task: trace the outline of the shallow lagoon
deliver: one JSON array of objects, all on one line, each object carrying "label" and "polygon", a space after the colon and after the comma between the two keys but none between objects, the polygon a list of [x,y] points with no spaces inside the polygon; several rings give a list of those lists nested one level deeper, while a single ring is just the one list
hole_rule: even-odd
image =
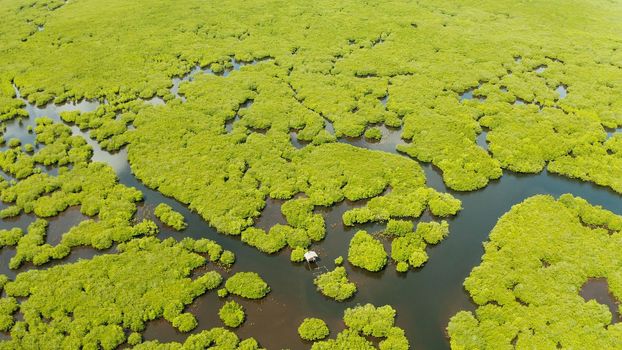
[{"label": "shallow lagoon", "polygon": [[[237,259],[232,271],[256,271],[270,284],[272,291],[265,299],[258,301],[236,299],[247,309],[247,320],[236,333],[241,337],[253,336],[266,348],[306,348],[309,344],[301,341],[295,331],[304,317],[318,317],[326,320],[333,336],[343,328],[341,317],[345,308],[370,302],[379,305],[390,304],[398,311],[397,324],[405,329],[414,349],[449,349],[445,329],[449,318],[459,310],[474,310],[473,306],[461,284],[473,267],[479,263],[483,252],[482,244],[500,216],[509,210],[511,206],[533,195],[571,193],[620,214],[622,210],[620,196],[605,188],[542,172],[536,175],[523,175],[506,172],[502,178],[489,184],[485,189],[464,193],[447,190],[436,168],[429,164],[423,165],[429,185],[440,191],[449,192],[463,202],[463,210],[455,217],[450,219],[450,236],[438,245],[427,249],[430,259],[422,268],[403,274],[396,273],[394,264],[379,273],[372,273],[344,264],[352,280],[356,282],[359,290],[353,299],[343,303],[334,302],[315,291],[312,272],[305,265],[290,263],[288,250],[273,256],[268,256],[240,242],[238,238],[219,234],[198,215],[174,200],[145,187],[131,174],[125,150],[112,154],[104,151],[85,133],[73,125],[72,132],[85,137],[94,150],[93,160],[105,162],[112,166],[123,184],[137,188],[144,193],[144,202],[139,207],[139,216],[162,201],[184,214],[189,225],[186,230],[178,233],[162,226],[160,237],[208,237],[236,253]],[[322,264],[332,269],[334,257],[347,255],[347,247],[351,237],[359,228],[374,232],[382,229],[382,225],[364,225],[352,228],[344,227],[340,216],[347,210],[365,203],[345,201],[330,208],[316,209],[326,218],[327,238],[313,247],[321,256]],[[31,144],[35,137],[26,131],[27,125],[34,125],[34,117],[47,116],[59,122],[58,112],[69,110],[94,110],[99,103],[84,101],[76,104],[50,105],[40,108],[28,105],[29,119],[11,122],[7,129],[6,138],[16,137]],[[189,308],[197,317],[200,325],[193,332],[222,325],[216,314],[222,302],[213,291],[197,299]],[[383,138],[378,142],[368,142],[361,138],[354,139],[342,138],[338,140],[359,147],[396,153],[396,145],[402,142],[399,130],[381,127]],[[59,242],[61,233],[85,218],[74,207],[50,220],[47,241],[53,244]],[[188,335],[177,332],[167,321],[158,320],[150,323],[144,333],[144,339],[182,340]],[[255,223],[261,227],[266,228],[283,221],[280,211],[280,201],[269,200],[263,214]],[[113,251],[99,251],[89,248],[76,248],[66,260],[52,262],[39,269]],[[0,271],[12,278],[17,272],[33,268],[29,263],[16,271],[8,270],[8,261],[15,251],[5,247],[0,254]],[[1,228],[21,227],[25,228],[35,217],[23,215],[15,219],[2,221]],[[606,289],[596,287],[589,296],[599,300],[599,294],[606,293]],[[294,132],[291,140],[298,148],[306,145],[297,142]],[[486,142],[484,131],[478,139],[480,145]],[[421,220],[430,220],[429,214],[424,214]]]}]

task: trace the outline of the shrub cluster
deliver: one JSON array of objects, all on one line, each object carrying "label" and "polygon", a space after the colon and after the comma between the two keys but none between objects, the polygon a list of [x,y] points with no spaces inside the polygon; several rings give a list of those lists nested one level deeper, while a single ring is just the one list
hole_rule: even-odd
[{"label": "shrub cluster", "polygon": [[228,301],[220,309],[218,314],[220,318],[226,326],[230,327],[235,328],[239,326],[243,323],[245,319],[245,315],[243,307],[234,301]]},{"label": "shrub cluster", "polygon": [[299,327],[298,332],[301,338],[305,340],[312,341],[320,340],[326,338],[329,334],[329,330],[326,324],[323,320],[316,318],[305,318]]},{"label": "shrub cluster", "polygon": [[[24,298],[19,309],[24,315],[23,320],[17,321],[11,330],[13,337],[2,345],[9,347],[63,348],[64,344],[111,349],[126,341],[126,330],[137,332],[143,331],[147,321],[163,317],[181,331],[188,331],[196,327],[196,320],[192,314],[183,312],[184,308],[200,295],[221,285],[222,278],[216,271],[209,271],[195,279],[190,278],[191,271],[205,264],[205,259],[187,249],[172,239],[161,241],[152,237],[146,237],[118,245],[119,254],[100,255],[95,258],[57,266],[44,270],[32,270],[18,274],[14,281],[6,283],[5,289],[8,299],[1,299],[3,304],[15,297]],[[8,316],[13,312],[4,305],[0,310],[6,310]]]},{"label": "shrub cluster", "polygon": [[622,340],[616,324],[612,324],[612,314],[607,307],[593,300],[587,301],[578,294],[582,287],[591,277],[605,278],[613,297],[622,295],[619,274],[618,256],[622,253],[621,233],[622,217],[595,206],[580,198],[565,194],[557,200],[549,196],[533,196],[515,206],[499,220],[491,232],[489,241],[484,244],[485,252],[480,265],[475,267],[465,281],[464,286],[477,306],[476,312],[461,311],[452,317],[447,328],[452,348],[472,349],[493,348],[545,348],[549,347],[568,348],[617,348]]},{"label": "shrub cluster", "polygon": [[270,288],[266,282],[256,273],[252,272],[238,272],[226,280],[225,287],[228,292],[249,299],[261,299],[270,292]]},{"label": "shrub cluster", "polygon": [[155,216],[159,219],[165,224],[177,230],[181,230],[186,229],[187,225],[182,214],[176,211],[170,206],[164,203],[160,203],[155,207],[154,212]]},{"label": "shrub cluster", "polygon": [[372,337],[380,340],[377,347],[382,350],[408,350],[410,346],[403,329],[399,328],[394,325],[395,311],[391,306],[387,305],[380,307],[376,307],[371,304],[362,305],[351,308],[345,310],[343,319],[347,328],[338,334],[336,338],[323,341],[319,341],[314,343],[311,349],[316,350],[349,349],[361,349],[372,350],[377,348],[365,337]]},{"label": "shrub cluster", "polygon": [[261,350],[259,343],[253,338],[248,338],[241,341],[236,334],[224,328],[213,328],[202,332],[188,336],[184,343],[173,342],[165,343],[161,343],[156,340],[143,342],[132,349],[136,350],[181,350],[204,349],[212,348],[216,349],[239,350]]},{"label": "shrub cluster", "polygon": [[353,265],[374,272],[383,269],[387,261],[387,254],[382,243],[371,235],[364,231],[358,231],[354,236],[350,242],[348,253],[348,261]]},{"label": "shrub cluster", "polygon": [[338,301],[343,301],[350,298],[357,290],[356,284],[348,280],[347,272],[344,267],[338,266],[332,271],[321,274],[314,279],[314,283],[322,294]]}]

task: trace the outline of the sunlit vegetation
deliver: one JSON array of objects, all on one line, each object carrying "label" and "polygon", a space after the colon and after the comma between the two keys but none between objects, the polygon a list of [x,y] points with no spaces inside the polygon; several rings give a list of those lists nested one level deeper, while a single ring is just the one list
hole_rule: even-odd
[{"label": "sunlit vegetation", "polygon": [[334,264],[338,266],[342,265],[344,260],[343,256],[340,256],[336,258],[335,257]]},{"label": "sunlit vegetation", "polygon": [[378,128],[370,128],[366,130],[364,134],[365,138],[369,140],[378,141],[382,138],[382,131]]},{"label": "sunlit vegetation", "polygon": [[[429,0],[396,2],[328,1],[255,3],[232,1],[224,8],[189,0],[171,2],[110,0],[104,6],[94,1],[0,1],[0,122],[1,137],[0,168],[8,180],[0,180],[1,219],[37,216],[28,228],[0,231],[0,245],[15,247],[10,268],[64,258],[77,245],[101,249],[153,241],[158,227],[150,220],[136,222],[136,204],[142,200],[141,192],[120,184],[111,166],[90,162],[93,150],[82,137],[72,136],[70,128],[43,117],[36,122],[34,144],[6,133],[6,120],[28,116],[20,95],[35,106],[72,101],[97,101],[102,104],[91,112],[63,111],[61,121],[87,132],[105,150],[127,149],[132,172],[146,185],[186,205],[222,234],[229,234],[269,255],[291,248],[290,259],[299,263],[305,250],[328,234],[324,218],[317,210],[348,200],[365,202],[342,215],[346,227],[372,223],[387,226],[381,234],[356,233],[347,254],[351,264],[370,271],[381,271],[389,261],[384,246],[391,241],[391,257],[399,272],[422,266],[427,260],[426,246],[440,242],[448,235],[448,224],[440,219],[459,213],[461,201],[427,187],[419,162],[433,163],[450,189],[464,191],[480,189],[507,171],[533,174],[543,170],[622,191],[622,136],[605,132],[622,126],[622,21],[622,5],[614,1],[485,1],[461,3]],[[619,300],[621,282],[615,273],[619,218],[576,199],[537,197],[518,206],[493,231],[482,263],[464,284],[479,307],[477,313],[459,313],[448,328],[456,348],[542,348],[592,346],[607,349],[619,343],[619,326],[608,325],[606,309],[575,297],[577,288],[587,277],[605,277]],[[197,319],[182,310],[195,296],[180,295],[175,283],[189,278],[185,268],[160,289],[181,300],[169,308],[159,305],[135,311],[119,292],[101,296],[122,298],[121,306],[97,298],[98,310],[87,300],[88,316],[71,310],[83,304],[74,293],[78,281],[90,278],[72,270],[110,264],[126,252],[19,275],[0,301],[0,328],[11,329],[12,347],[111,347],[141,342],[139,323],[162,315],[181,331],[194,329]],[[218,328],[191,336],[183,343],[142,342],[142,348],[258,348],[253,339],[240,342],[232,332]],[[259,276],[240,272],[229,279],[220,293],[259,299],[271,290]],[[235,255],[210,241],[181,241],[176,249],[227,267],[235,261]],[[63,234],[57,245],[46,243],[47,220],[73,207],[89,218]],[[351,138],[381,141],[384,127],[401,128],[400,155],[363,149],[341,142]],[[368,332],[351,324],[333,340],[314,344],[314,348],[372,348]],[[269,199],[283,199],[281,210],[287,222],[264,229],[255,226]],[[379,348],[409,348],[401,330],[392,325],[371,335],[385,337]],[[155,213],[164,223],[181,231],[186,225],[183,216],[162,205]],[[54,292],[54,303],[74,302],[65,308],[32,309],[38,295]],[[19,304],[10,291],[34,276],[43,287],[28,285],[28,298]],[[127,268],[143,262],[137,269],[160,269],[163,260],[126,259]],[[172,91],[172,80],[197,68],[205,70]],[[323,277],[349,286],[339,268]],[[428,211],[436,222],[412,224]],[[48,292],[47,278],[67,283]],[[28,316],[14,324],[13,315],[18,306]],[[487,150],[477,145],[476,139],[486,131]],[[153,288],[149,281],[137,281],[129,293],[139,286]],[[232,60],[249,63],[233,70]],[[84,284],[80,293],[90,293],[92,285]],[[55,169],[54,175],[44,173],[46,165]],[[127,328],[124,317],[136,317]],[[119,278],[114,272],[100,278]],[[166,261],[174,267],[184,261]]]},{"label": "sunlit vegetation", "polygon": [[241,240],[263,252],[270,254],[277,252],[286,246],[285,231],[291,231],[295,230],[288,226],[279,225],[277,226],[273,226],[267,234],[264,230],[254,227],[250,227],[244,230],[241,235]]},{"label": "sunlit vegetation", "polygon": [[[109,103],[97,111],[70,116],[66,120],[93,131],[93,136],[111,148],[148,141],[134,139],[126,125],[135,121],[137,106],[125,106],[119,121],[114,117],[117,106],[160,96],[168,106],[152,108],[153,113],[185,115],[168,121],[172,138],[163,138],[175,149],[181,135],[189,144],[207,130],[222,135],[224,120],[232,119],[243,101],[254,100],[253,106],[240,113],[241,118],[227,138],[230,143],[245,143],[249,132],[265,130],[267,139],[281,139],[291,129],[312,146],[343,136],[356,137],[375,129],[371,125],[403,126],[403,138],[410,142],[399,149],[419,160],[433,163],[442,170],[446,183],[454,189],[473,190],[501,176],[501,168],[531,172],[562,159],[569,162],[560,173],[613,187],[603,169],[616,155],[585,162],[581,151],[597,153],[605,139],[604,127],[613,128],[622,124],[620,117],[620,47],[616,35],[622,29],[615,19],[622,9],[617,3],[583,1],[560,7],[556,2],[538,2],[526,9],[518,2],[486,2],[464,7],[449,3],[419,2],[366,4],[358,2],[305,4],[303,12],[297,3],[272,4],[279,14],[266,23],[266,16],[273,8],[248,6],[225,15],[211,6],[174,6],[168,3],[128,4],[114,1],[98,11],[91,11],[92,3],[59,3],[62,10],[50,11],[46,2],[25,6],[19,1],[2,5],[2,42],[0,61],[0,120],[24,115],[23,103],[15,97],[12,81],[29,101],[38,105],[69,100],[98,99]],[[180,86],[185,104],[169,90],[172,77],[184,75],[197,65],[217,73]],[[474,138],[487,126],[491,153],[477,146]],[[189,147],[177,162],[164,158],[154,164],[181,165],[198,150]],[[155,186],[170,187],[141,164],[142,177]],[[190,134],[177,127],[202,113],[210,116],[208,124],[186,123]],[[177,189],[169,188],[179,198],[203,208],[204,202]],[[233,213],[236,220],[226,231],[240,232],[249,217]],[[261,195],[239,196],[254,210],[261,209]],[[231,58],[246,62],[261,60],[231,72]],[[552,30],[533,31],[543,20],[551,23]],[[122,13],[131,25],[110,22]],[[250,177],[256,180],[257,164],[249,164]],[[570,169],[588,167],[592,170],[582,175]],[[129,32],[122,44],[118,44],[117,35]],[[334,129],[334,136],[323,127],[329,121]],[[219,148],[211,151],[229,153],[233,147]],[[211,208],[205,215],[216,222],[211,212],[223,208]],[[288,151],[286,146],[272,143],[282,153]],[[135,162],[145,155],[136,147]],[[567,95],[560,96],[558,86],[564,86]],[[166,19],[146,14],[167,13]],[[82,20],[93,29],[84,32]],[[274,192],[271,184],[261,194]],[[208,93],[199,86],[211,85]],[[468,90],[473,98],[461,97]],[[565,25],[554,25],[563,17]],[[405,19],[403,13],[417,14]],[[220,173],[208,179],[225,177]]]},{"label": "sunlit vegetation", "polygon": [[352,297],[357,290],[356,284],[352,282],[348,279],[347,273],[344,267],[338,266],[332,271],[321,274],[314,279],[314,283],[322,294],[337,301],[343,301]]},{"label": "sunlit vegetation", "polygon": [[157,340],[144,342],[134,347],[135,350],[183,350],[206,349],[239,350],[257,350],[261,349],[258,342],[251,337],[241,341],[236,334],[224,328],[211,328],[213,329],[203,331],[199,333],[191,335],[182,343],[175,342],[165,343],[161,343]]},{"label": "sunlit vegetation", "polygon": [[[403,329],[395,326],[394,323],[396,312],[391,306],[387,305],[380,307],[376,307],[370,303],[345,310],[343,319],[347,328],[338,334],[336,339],[315,342],[312,347],[313,350],[353,349],[370,350],[376,349],[385,350],[408,350],[410,346]],[[370,337],[380,340],[377,348],[367,339]]]},{"label": "sunlit vegetation", "polygon": [[299,334],[302,339],[311,341],[320,340],[326,338],[329,334],[329,330],[326,324],[323,320],[316,318],[305,318],[301,324],[298,329]]},{"label": "sunlit vegetation", "polygon": [[514,348],[596,348],[618,349],[622,343],[622,323],[612,323],[613,316],[607,306],[593,300],[587,301],[578,294],[582,286],[590,278],[598,277],[607,279],[610,292],[618,301],[622,300],[622,284],[620,280],[620,266],[622,217],[570,195],[563,195],[557,200],[549,196],[534,196],[515,206],[501,218],[490,234],[490,240],[484,244],[485,252],[481,264],[473,269],[464,284],[472,299],[478,306],[475,313],[462,311],[453,316],[447,328],[454,349],[491,349]]},{"label": "sunlit vegetation", "polygon": [[415,231],[411,230],[413,226],[411,222],[401,222],[397,221],[387,227],[388,233],[398,237],[393,240],[391,246],[391,257],[396,263],[396,269],[400,272],[406,272],[411,267],[415,268],[423,265],[429,259],[426,250],[427,244],[436,244],[446,237],[449,232],[449,224],[445,221],[439,222],[419,222]]},{"label": "sunlit vegetation", "polygon": [[141,334],[137,332],[133,332],[128,336],[127,343],[130,345],[136,345],[142,342],[142,338]]},{"label": "sunlit vegetation", "polygon": [[300,262],[304,261],[304,255],[306,251],[305,249],[299,247],[293,249],[290,255],[290,260],[293,262]]},{"label": "sunlit vegetation", "polygon": [[407,217],[416,218],[421,215],[427,206],[434,215],[440,217],[444,217],[456,214],[461,208],[461,202],[450,195],[439,193],[433,190],[421,187],[414,192],[402,195],[392,192],[385,196],[372,198],[364,207],[350,210],[344,213],[343,218],[344,224],[350,226],[356,224],[371,222],[380,222],[390,220],[393,218],[403,218]]},{"label": "sunlit vegetation", "polygon": [[229,327],[235,328],[239,326],[243,323],[245,319],[245,315],[243,307],[234,301],[228,301],[220,309],[218,314],[220,318],[225,325]]},{"label": "sunlit vegetation", "polygon": [[359,231],[354,236],[350,242],[348,253],[348,261],[353,265],[374,272],[383,269],[387,261],[387,254],[382,243],[371,235],[364,231]]},{"label": "sunlit vegetation", "polygon": [[[23,214],[35,214],[38,218],[47,218],[55,216],[74,206],[79,206],[81,214],[93,218],[81,222],[64,233],[59,244],[55,246],[46,243],[47,222],[42,219],[37,220],[30,225],[26,233],[16,241],[17,233],[13,231],[10,237],[6,236],[5,245],[16,245],[16,254],[11,259],[9,267],[17,268],[27,261],[40,266],[52,259],[60,259],[68,255],[74,246],[90,246],[97,249],[108,249],[116,242],[123,242],[135,237],[153,235],[158,232],[157,226],[147,219],[134,224],[133,217],[136,211],[136,203],[142,200],[142,192],[120,184],[112,168],[106,164],[90,162],[92,151],[83,138],[71,135],[70,128],[61,124],[55,124],[48,118],[37,119],[36,140],[44,146],[32,155],[28,155],[17,149],[0,152],[0,167],[20,180],[16,182],[3,182],[0,191],[0,199],[9,206],[0,211],[0,217],[5,218],[13,217]],[[59,166],[58,176],[53,176],[39,171],[37,164]]]},{"label": "sunlit vegetation", "polygon": [[404,236],[409,233],[414,231],[414,225],[412,221],[402,220],[389,220],[385,229],[384,234],[391,236],[399,237]]},{"label": "sunlit vegetation", "polygon": [[23,231],[19,228],[14,228],[9,230],[2,229],[4,230],[0,230],[0,247],[11,246],[13,246],[17,244],[19,240],[23,235]]},{"label": "sunlit vegetation", "polygon": [[222,252],[218,261],[220,263],[225,266],[229,266],[233,265],[236,259],[235,255],[232,251],[226,250]]},{"label": "sunlit vegetation", "polygon": [[256,273],[252,272],[238,272],[226,280],[225,287],[228,292],[249,299],[260,299],[270,292],[270,288],[266,282]]},{"label": "sunlit vegetation", "polygon": [[[205,119],[199,111],[190,114],[181,111],[191,104],[201,105],[214,113],[227,113],[232,116],[236,108],[253,94],[252,90],[242,90],[239,99],[231,103],[231,113],[222,105],[208,106],[203,102],[205,97],[212,103],[237,97],[230,84],[247,82],[232,74],[224,82],[208,76],[196,81],[199,96],[195,97],[188,90],[186,104],[142,111],[135,121],[137,128],[133,135],[139,141],[129,143],[129,157],[135,174],[149,186],[188,204],[221,232],[241,236],[242,241],[266,253],[275,253],[288,246],[293,249],[304,248],[325,236],[324,218],[312,211],[318,206],[329,206],[344,200],[357,200],[379,196],[389,186],[392,190],[389,194],[372,199],[367,206],[344,215],[344,222],[349,225],[374,221],[385,221],[393,217],[419,217],[427,207],[439,216],[454,215],[460,208],[460,201],[426,187],[423,172],[415,162],[400,156],[360,149],[344,144],[324,144],[297,150],[289,142],[289,134],[236,132],[235,127],[231,134],[222,134],[222,124],[204,124]],[[260,215],[267,197],[287,199],[280,209],[287,220],[287,225],[277,225],[266,231],[252,226],[255,218]],[[185,128],[191,125],[198,125],[191,131],[170,132],[178,127]],[[183,185],[184,182],[207,184],[196,189]],[[173,162],[179,166],[162,168],[155,164]],[[169,142],[161,145],[161,133],[166,133]],[[260,106],[257,98],[249,111]],[[302,191],[306,196],[293,198]],[[191,153],[202,159],[191,159]],[[223,95],[210,96],[220,91]],[[347,164],[340,159],[350,159]]]},{"label": "sunlit vegetation", "polygon": [[15,297],[23,298],[18,309],[24,316],[22,321],[15,322],[10,331],[11,339],[1,345],[13,348],[31,348],[98,347],[112,349],[126,341],[126,331],[141,332],[147,321],[163,317],[181,331],[188,331],[196,326],[196,320],[192,314],[183,311],[184,307],[198,296],[220,285],[222,278],[218,272],[210,271],[194,279],[188,278],[192,270],[205,264],[205,259],[171,239],[162,241],[149,237],[118,244],[118,254],[108,254],[70,264],[66,264],[43,270],[33,270],[19,274],[15,280],[7,283],[4,287],[8,299],[3,299],[3,304]]},{"label": "sunlit vegetation", "polygon": [[187,227],[187,224],[185,223],[183,215],[176,211],[170,206],[164,203],[160,203],[159,205],[155,207],[154,212],[155,216],[168,226],[172,227],[177,230],[182,230]]},{"label": "sunlit vegetation", "polygon": [[[106,101],[93,112],[64,112],[61,116],[64,121],[89,131],[104,149],[115,150],[127,144],[133,172],[147,185],[188,205],[222,233],[240,235],[243,241],[267,253],[275,253],[287,246],[292,249],[303,248],[325,236],[324,219],[312,210],[318,206],[329,206],[345,199],[354,200],[377,197],[389,186],[393,191],[344,219],[350,224],[387,220],[394,217],[417,217],[428,207],[439,216],[453,215],[460,209],[459,202],[425,187],[423,173],[416,163],[403,157],[358,149],[346,144],[331,144],[337,136],[360,137],[365,132],[369,139],[380,139],[382,130],[369,124],[401,125],[401,114],[382,105],[393,75],[412,75],[413,67],[399,68],[396,61],[378,77],[378,72],[361,72],[355,58],[363,53],[374,55],[374,46],[383,47],[395,38],[393,32],[378,28],[379,22],[356,34],[347,31],[363,29],[355,26],[336,36],[335,49],[305,57],[313,51],[302,50],[299,55],[292,55],[292,44],[304,39],[293,31],[273,44],[274,34],[268,30],[271,44],[261,43],[262,33],[253,34],[259,41],[244,49],[250,40],[235,48],[228,45],[225,36],[195,36],[192,30],[183,30],[184,45],[162,48],[157,41],[128,39],[121,48],[115,41],[113,53],[153,52],[159,59],[135,65],[135,60],[118,68],[119,59],[92,58],[101,63],[88,73],[92,83],[63,81],[63,88],[51,87],[59,77],[34,73],[18,77],[7,67],[7,76],[30,102],[41,105],[52,100],[57,103],[84,98]],[[12,37],[35,51],[35,42],[52,40],[55,54],[79,43],[80,32],[65,12],[85,10],[81,5],[70,4],[60,12],[45,17],[46,30],[35,34],[24,27]],[[266,232],[251,225],[264,207],[267,197],[289,200],[282,207],[289,224],[274,227]],[[231,58],[247,62],[258,60],[226,75],[200,74],[191,82],[179,86],[183,101],[168,90],[171,78],[185,73],[195,66],[208,67],[215,73],[229,72]],[[152,10],[167,13],[168,24],[185,28],[188,15],[158,3]],[[69,30],[71,39],[47,38],[53,26],[46,21],[59,21],[57,31]],[[186,49],[192,40],[208,40],[209,54]],[[299,140],[311,143],[298,151],[288,140],[290,130],[295,130]],[[157,95],[167,102],[165,106],[147,107],[141,101]],[[108,82],[109,76],[100,74],[105,68],[122,75],[112,87]],[[158,30],[148,37],[173,40],[170,32]],[[224,24],[222,17],[205,15],[217,27]],[[100,27],[88,39],[101,35],[108,38],[110,33]],[[231,132],[225,132],[224,124],[238,115]],[[137,23],[149,22],[148,16],[137,16]],[[354,4],[351,13],[368,10]],[[325,9],[319,8],[302,11],[307,15]],[[98,28],[102,13],[90,25]],[[325,129],[329,122],[334,126],[334,135]],[[155,28],[166,28],[167,24],[157,21]],[[336,55],[345,61],[330,63]],[[293,253],[293,260],[299,260],[299,253]],[[306,194],[303,198],[293,199],[297,194]],[[7,97],[13,94],[8,83]],[[103,39],[101,45],[114,44]],[[254,19],[244,19],[250,25]]]},{"label": "sunlit vegetation", "polygon": [[18,179],[23,179],[33,174],[39,173],[40,169],[35,167],[38,164],[49,166],[53,165],[59,166],[83,165],[90,160],[92,152],[91,147],[87,145],[83,138],[76,136],[71,136],[71,131],[69,127],[59,124],[53,124],[51,119],[45,118],[39,118],[35,129],[37,134],[36,141],[43,146],[35,155],[27,154],[32,152],[28,151],[24,152],[19,148],[20,140],[12,141],[14,147],[0,153],[0,169],[4,172]]}]

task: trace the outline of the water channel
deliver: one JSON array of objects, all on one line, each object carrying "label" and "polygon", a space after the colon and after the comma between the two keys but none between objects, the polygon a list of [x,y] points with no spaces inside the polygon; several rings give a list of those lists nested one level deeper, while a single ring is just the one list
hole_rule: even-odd
[{"label": "water channel", "polygon": [[[161,201],[170,205],[185,216],[189,228],[179,233],[162,226],[160,237],[182,237],[208,238],[235,252],[238,259],[231,271],[220,271],[225,275],[238,271],[256,271],[271,285],[272,291],[265,299],[257,301],[236,299],[247,309],[247,321],[235,332],[241,337],[253,336],[267,349],[302,349],[310,347],[298,337],[296,329],[304,317],[318,317],[327,321],[333,338],[344,326],[341,320],[344,309],[359,304],[392,305],[398,312],[397,325],[405,329],[413,349],[449,349],[445,331],[449,318],[460,310],[473,310],[474,306],[461,285],[473,266],[479,264],[483,251],[482,244],[500,216],[507,212],[512,206],[535,194],[549,194],[556,196],[567,193],[584,198],[593,204],[602,206],[618,214],[622,214],[622,203],[619,195],[603,187],[564,178],[544,171],[536,175],[522,175],[505,171],[502,178],[491,183],[484,189],[467,193],[451,191],[446,188],[437,169],[428,163],[422,165],[427,177],[428,185],[440,191],[449,192],[462,201],[464,210],[450,220],[450,236],[438,245],[428,248],[429,260],[423,267],[404,274],[396,272],[393,264],[378,273],[370,273],[344,263],[351,280],[357,284],[358,290],[354,298],[342,304],[321,296],[314,287],[312,273],[305,265],[290,263],[288,250],[270,257],[244,244],[237,238],[219,234],[198,215],[176,201],[146,187],[134,177],[129,166],[125,150],[112,154],[102,150],[87,134],[72,126],[74,134],[83,136],[94,149],[93,160],[105,162],[113,166],[122,184],[137,188],[144,193],[144,201],[138,210],[147,212]],[[340,217],[345,211],[363,204],[345,201],[327,209],[319,210],[326,218],[327,238],[313,247],[322,256],[322,263],[332,270],[334,258],[347,255],[347,248],[351,237],[359,228],[373,232],[383,228],[378,225],[366,225],[353,228],[344,227]],[[9,121],[5,138],[18,137],[25,143],[32,143],[35,137],[26,130],[38,116],[47,116],[59,122],[59,112],[66,110],[88,111],[97,108],[98,102],[83,101],[77,104],[49,105],[39,108],[28,104],[26,108],[30,117],[21,121]],[[189,309],[198,318],[199,326],[192,333],[222,325],[216,314],[223,302],[213,291],[196,299]],[[359,147],[396,153],[396,145],[402,142],[399,130],[382,127],[383,137],[379,142],[367,142],[363,138],[338,140]],[[53,244],[59,242],[61,234],[85,218],[77,210],[71,209],[50,220],[47,241]],[[177,332],[167,321],[157,320],[149,323],[144,333],[145,340],[155,339],[183,341],[188,335]],[[266,228],[283,221],[280,211],[281,200],[269,200],[262,216],[257,221],[258,226]],[[90,248],[77,248],[64,260],[50,263],[38,268],[44,269],[55,265],[110,252],[115,250],[97,251]],[[8,270],[8,262],[14,252],[10,247],[0,250],[0,272],[13,278],[15,274],[34,267],[28,263],[17,271]],[[19,218],[1,221],[0,228],[26,227],[35,217],[22,214]],[[478,144],[485,145],[485,133],[481,134]],[[426,212],[420,220],[432,220]],[[293,133],[292,142],[297,143]]]}]

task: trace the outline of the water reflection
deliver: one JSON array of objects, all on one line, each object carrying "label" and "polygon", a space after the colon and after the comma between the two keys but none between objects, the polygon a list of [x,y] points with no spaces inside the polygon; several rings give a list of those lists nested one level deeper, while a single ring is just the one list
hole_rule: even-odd
[{"label": "water reflection", "polygon": [[149,99],[145,100],[145,103],[155,106],[159,106],[164,105],[167,103],[160,97],[156,96]]},{"label": "water reflection", "polygon": [[[59,105],[51,103],[38,107],[30,103],[25,99],[21,97],[19,89],[14,85],[16,96],[24,101],[25,105],[24,109],[28,112],[29,117],[9,121],[5,138],[11,137],[15,137],[22,140],[22,144],[29,143],[33,144],[36,136],[33,132],[28,132],[28,127],[34,128],[36,125],[36,119],[42,117],[47,117],[53,120],[57,123],[64,123],[59,115],[63,112],[74,111],[79,111],[83,113],[95,111],[101,104],[101,102],[94,100],[69,101]],[[73,135],[81,136],[93,149],[92,161],[103,162],[109,164],[114,169],[118,176],[125,173],[129,173],[129,164],[127,160],[127,151],[123,149],[117,152],[112,153],[102,150],[98,142],[90,138],[87,132],[83,131],[75,125],[69,125]],[[151,100],[159,99],[157,97]]]},{"label": "water reflection", "polygon": [[489,151],[489,148],[487,140],[487,136],[488,132],[484,130],[479,134],[477,135],[476,140],[477,145],[479,145],[479,146],[487,151]]},{"label": "water reflection", "polygon": [[266,204],[259,217],[255,219],[255,226],[260,228],[266,231],[269,231],[271,227],[277,224],[282,224],[286,226],[287,222],[281,211],[281,205],[286,201],[278,199],[267,198]]},{"label": "water reflection", "polygon": [[614,135],[618,133],[622,132],[622,127],[619,127],[615,129],[605,129],[606,131],[607,136],[606,138],[608,139],[612,137]]},{"label": "water reflection", "polygon": [[567,94],[567,86],[560,84],[556,89],[555,91],[558,93],[559,97],[559,99],[563,99],[566,98]]},{"label": "water reflection", "polygon": [[483,102],[487,99],[486,98],[485,96],[475,96],[474,94],[474,90],[478,88],[480,87],[475,88],[471,88],[467,90],[460,94],[459,99],[460,103],[461,102],[465,100],[473,100],[475,97],[479,102]]},{"label": "water reflection", "polygon": [[227,77],[234,71],[240,70],[243,66],[250,65],[255,65],[261,62],[271,60],[271,58],[267,58],[256,60],[256,59],[248,62],[244,61],[239,61],[233,58],[230,60],[231,68],[225,68],[222,72],[216,73],[211,69],[207,67],[202,67],[198,65],[193,67],[189,72],[180,77],[172,77],[172,84],[170,91],[175,97],[180,99],[185,102],[186,100],[185,96],[179,94],[179,88],[181,83],[193,81],[197,74],[207,74],[216,75],[220,76]]},{"label": "water reflection", "polygon": [[612,319],[611,323],[614,324],[622,320],[618,311],[619,305],[618,301],[615,298],[610,291],[607,279],[603,278],[591,278],[581,287],[580,294],[586,301],[593,300],[599,303],[607,306],[612,315]]},{"label": "water reflection", "polygon": [[297,133],[296,131],[291,131],[290,134],[290,140],[292,144],[295,148],[300,149],[304,147],[307,143],[308,142],[300,141],[298,140]]},{"label": "water reflection", "polygon": [[382,98],[380,100],[381,103],[386,109],[388,101],[389,97],[388,93],[387,95],[386,95]]},{"label": "water reflection", "polygon": [[376,126],[382,131],[382,138],[378,141],[368,141],[363,137],[354,138],[344,137],[338,138],[338,142],[346,143],[357,147],[388,152],[393,153],[397,153],[396,148],[398,144],[402,144],[406,143],[401,138],[401,129],[391,128],[385,126],[385,125]]},{"label": "water reflection", "polygon": [[538,74],[540,74],[544,72],[548,67],[549,66],[542,64],[544,65],[540,65],[538,66],[533,70]]},{"label": "water reflection", "polygon": [[460,101],[466,100],[470,100],[474,98],[473,93],[474,89],[470,89],[460,94]]},{"label": "water reflection", "polygon": [[90,219],[90,217],[83,215],[80,211],[80,207],[70,207],[64,211],[62,215],[57,216],[47,219],[48,223],[46,242],[54,246],[60,243],[63,235],[68,229],[77,225],[82,221]]}]

